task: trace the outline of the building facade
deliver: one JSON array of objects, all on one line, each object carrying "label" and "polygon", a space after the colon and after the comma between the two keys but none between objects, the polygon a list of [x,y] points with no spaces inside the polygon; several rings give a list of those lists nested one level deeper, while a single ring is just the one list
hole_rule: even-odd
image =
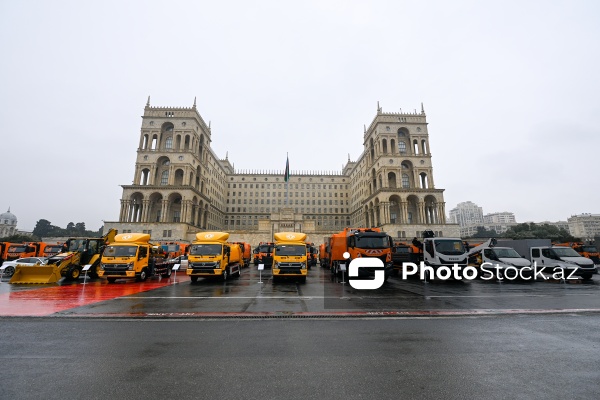
[{"label": "building facade", "polygon": [[10,212],[10,206],[7,211],[7,212],[0,214],[0,238],[12,236],[17,234],[17,218],[14,214]]},{"label": "building facade", "polygon": [[455,208],[450,211],[450,222],[458,224],[462,227],[471,226],[482,226],[484,222],[483,215],[482,207],[477,206],[476,204],[470,201],[458,203]]},{"label": "building facade", "polygon": [[114,228],[122,232],[148,232],[155,241],[192,241],[198,231],[223,230],[231,233],[234,240],[244,240],[252,243],[271,240],[273,232],[290,230],[308,233],[311,241],[321,243],[324,237],[348,227],[378,227],[394,237],[404,238],[421,237],[423,230],[431,229],[439,235],[459,236],[458,226],[446,222],[443,189],[435,188],[426,118],[423,106],[420,113],[386,113],[378,106],[377,113],[370,125],[364,129],[362,155],[355,161],[348,160],[342,170],[316,174],[292,172],[289,181],[285,183],[283,171],[236,171],[227,156],[222,160],[211,150],[212,132],[197,110],[195,100],[192,107],[152,107],[149,98],[144,110],[132,185],[123,185],[119,221],[105,221],[105,229]]},{"label": "building facade", "polygon": [[581,214],[572,216],[567,220],[568,224],[568,230],[572,236],[579,238],[585,241],[593,241],[596,237],[600,236],[600,214]]}]

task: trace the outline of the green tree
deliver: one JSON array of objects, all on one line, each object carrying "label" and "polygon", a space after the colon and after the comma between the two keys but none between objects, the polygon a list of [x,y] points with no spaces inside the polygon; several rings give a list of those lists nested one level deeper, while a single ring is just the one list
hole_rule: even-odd
[{"label": "green tree", "polygon": [[578,239],[572,236],[569,232],[562,228],[559,228],[554,225],[547,224],[523,223],[524,224],[519,224],[512,227],[504,233],[503,237],[515,239],[549,239],[555,242],[559,242],[578,241]]},{"label": "green tree", "polygon": [[472,234],[471,238],[487,238],[498,237],[498,235],[496,231],[492,229],[491,230],[487,230],[486,228],[482,226],[478,226],[477,228],[477,232],[473,235]]},{"label": "green tree", "polygon": [[33,235],[39,237],[39,238],[51,235],[53,231],[56,227],[52,225],[51,226],[51,222],[45,219],[42,219],[38,220],[35,227],[33,231]]}]

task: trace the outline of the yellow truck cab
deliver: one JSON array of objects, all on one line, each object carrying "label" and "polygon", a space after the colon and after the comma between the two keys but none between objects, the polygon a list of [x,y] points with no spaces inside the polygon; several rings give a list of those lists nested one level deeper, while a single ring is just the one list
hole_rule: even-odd
[{"label": "yellow truck cab", "polygon": [[307,234],[296,232],[280,232],[274,234],[275,244],[273,250],[273,261],[272,272],[273,282],[280,278],[296,278],[305,284],[308,271],[307,266],[307,255],[306,242]]},{"label": "yellow truck cab", "polygon": [[136,233],[117,234],[113,242],[106,246],[102,254],[100,269],[97,276],[107,278],[109,283],[114,283],[117,279],[130,278],[134,278],[139,281],[145,281],[149,276],[160,275],[165,278],[170,276],[175,262],[167,260],[166,256],[160,247],[149,242],[150,238],[150,234]]},{"label": "yellow truck cab", "polygon": [[186,271],[192,282],[197,282],[199,277],[212,278],[220,278],[225,281],[232,275],[240,276],[242,264],[242,250],[238,244],[228,243],[229,233],[223,232],[202,232],[196,234],[196,240],[189,246],[188,259],[188,267]]}]

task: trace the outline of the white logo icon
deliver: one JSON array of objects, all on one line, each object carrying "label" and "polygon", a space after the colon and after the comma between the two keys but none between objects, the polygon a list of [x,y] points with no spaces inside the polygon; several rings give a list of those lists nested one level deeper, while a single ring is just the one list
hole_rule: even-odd
[{"label": "white logo icon", "polygon": [[[373,271],[375,277],[371,280],[361,280],[349,279],[349,282],[352,287],[356,289],[368,290],[381,288],[385,280],[384,264],[380,259],[372,257],[365,257],[361,258],[357,258],[351,261],[349,265],[349,270],[348,274],[350,278],[359,276],[359,268],[379,268]],[[346,259],[350,259],[350,254],[346,252],[342,255]]]}]

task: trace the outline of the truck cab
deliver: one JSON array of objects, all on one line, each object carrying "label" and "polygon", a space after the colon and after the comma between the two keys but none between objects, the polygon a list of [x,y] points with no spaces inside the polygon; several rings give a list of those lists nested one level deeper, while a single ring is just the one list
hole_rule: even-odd
[{"label": "truck cab", "polygon": [[440,237],[438,238],[430,236],[423,239],[423,260],[425,264],[435,269],[442,266],[451,267],[456,264],[461,269],[467,266],[467,252],[464,246],[462,239],[458,238],[448,238]]},{"label": "truck cab", "polygon": [[307,234],[296,232],[280,232],[274,234],[275,242],[273,249],[273,259],[272,272],[273,282],[281,278],[295,278],[300,280],[300,282],[305,283],[308,272],[308,263],[306,241]]},{"label": "truck cab", "polygon": [[559,269],[564,271],[565,276],[579,276],[588,281],[596,271],[595,265],[591,259],[582,256],[570,247],[562,246],[549,246],[545,247],[530,247],[530,260],[538,268],[545,267],[547,273],[552,273]]}]

